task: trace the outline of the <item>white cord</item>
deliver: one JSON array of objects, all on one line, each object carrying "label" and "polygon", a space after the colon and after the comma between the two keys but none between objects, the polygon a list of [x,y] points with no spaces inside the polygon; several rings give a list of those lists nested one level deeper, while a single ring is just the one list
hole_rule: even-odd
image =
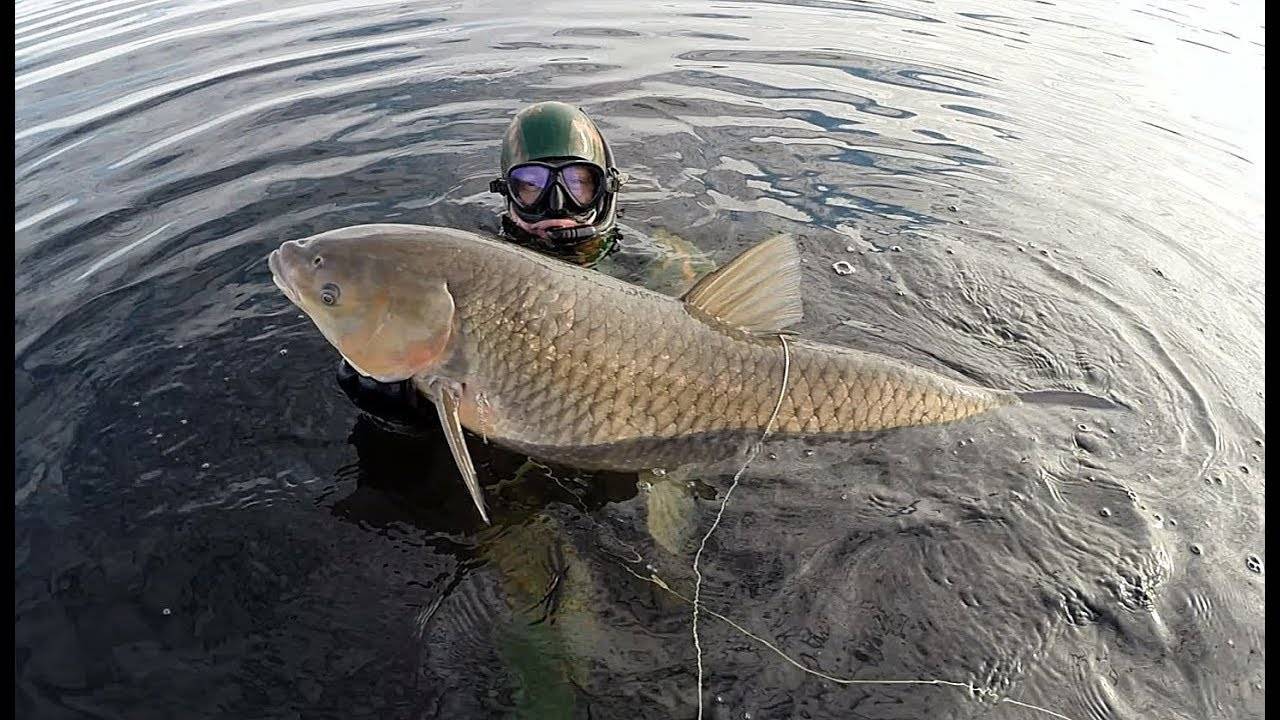
[{"label": "white cord", "polygon": [[[707,542],[718,527],[728,502],[742,474],[754,459],[771,432],[785,398],[789,382],[790,352],[785,336],[780,334],[784,357],[784,370],[778,400],[759,441],[750,448],[745,461],[733,477],[732,482],[721,503],[714,521],[702,540],[693,562],[695,577],[694,597],[692,601],[674,590],[655,574],[645,578],[624,565],[625,570],[636,577],[656,585],[682,600],[692,603],[692,632],[697,655],[698,685],[698,720],[703,718],[703,688],[704,672],[698,625],[702,576],[698,565]],[[804,666],[767,640],[749,631],[729,618],[712,610],[706,610],[710,614],[763,645],[803,672],[841,685],[926,685],[947,686],[965,689],[975,696],[998,697],[998,701],[1038,711],[1061,720],[1072,719],[1049,709],[1005,697],[999,697],[991,690],[978,687],[972,684],[937,679],[929,680],[869,680],[837,678]]]},{"label": "white cord", "polygon": [[[748,637],[757,641],[798,669],[808,674],[842,685],[924,685],[947,686],[967,690],[974,696],[988,698],[1044,713],[1060,720],[1073,720],[1067,716],[1046,708],[999,695],[992,690],[978,687],[973,684],[937,679],[893,679],[887,680],[838,678],[804,666],[766,639],[746,629],[731,619],[713,610],[707,609],[707,613],[731,626]],[[672,588],[655,573],[651,573],[648,577],[641,576],[625,564],[618,563],[624,570],[638,579],[654,584],[683,601],[691,602],[688,598]]]},{"label": "white cord", "polygon": [[700,601],[700,590],[703,578],[699,568],[699,562],[708,540],[718,527],[728,502],[743,473],[758,453],[771,431],[786,395],[789,379],[790,354],[785,335],[778,334],[782,345],[784,360],[783,377],[777,402],[759,441],[750,448],[745,461],[733,477],[731,485],[723,498],[714,521],[702,540],[694,558],[693,569],[696,577],[692,607],[692,634],[697,655],[698,699],[698,720],[703,720],[703,682],[704,672],[702,660],[702,652],[698,630],[698,624]]}]

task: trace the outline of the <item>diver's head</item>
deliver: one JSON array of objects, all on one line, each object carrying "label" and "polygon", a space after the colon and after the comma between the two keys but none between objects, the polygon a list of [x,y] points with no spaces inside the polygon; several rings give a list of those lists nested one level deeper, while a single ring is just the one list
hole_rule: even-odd
[{"label": "diver's head", "polygon": [[501,159],[502,176],[490,184],[490,190],[506,197],[504,230],[550,253],[579,258],[603,255],[612,243],[616,212],[616,193],[621,181],[608,144],[599,130],[583,111],[568,104],[552,101],[530,105],[515,116],[504,135]]}]

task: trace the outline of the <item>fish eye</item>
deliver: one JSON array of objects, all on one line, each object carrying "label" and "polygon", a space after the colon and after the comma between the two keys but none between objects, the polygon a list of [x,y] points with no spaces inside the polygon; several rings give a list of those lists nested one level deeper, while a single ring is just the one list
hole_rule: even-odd
[{"label": "fish eye", "polygon": [[326,283],[321,289],[321,299],[324,304],[332,306],[337,304],[339,298],[341,293],[339,286],[333,283]]},{"label": "fish eye", "polygon": [[323,263],[323,256],[317,255],[313,260],[313,265],[316,267],[320,267]]}]

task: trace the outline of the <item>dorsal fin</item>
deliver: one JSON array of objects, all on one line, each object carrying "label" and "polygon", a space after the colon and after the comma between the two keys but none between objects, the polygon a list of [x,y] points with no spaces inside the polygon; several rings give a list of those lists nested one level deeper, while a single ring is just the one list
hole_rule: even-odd
[{"label": "dorsal fin", "polygon": [[801,278],[799,253],[793,238],[784,234],[762,242],[745,251],[727,264],[700,279],[681,299],[695,314],[758,334],[774,334],[800,321],[803,315],[800,291]]}]

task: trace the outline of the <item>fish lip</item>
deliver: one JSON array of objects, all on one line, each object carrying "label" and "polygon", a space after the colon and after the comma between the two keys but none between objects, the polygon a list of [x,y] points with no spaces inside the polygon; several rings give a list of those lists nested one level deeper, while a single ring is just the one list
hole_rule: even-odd
[{"label": "fish lip", "polygon": [[299,304],[298,296],[296,292],[287,281],[280,257],[280,249],[272,251],[268,257],[268,264],[272,274],[272,278],[274,283],[289,300],[295,304]]}]

